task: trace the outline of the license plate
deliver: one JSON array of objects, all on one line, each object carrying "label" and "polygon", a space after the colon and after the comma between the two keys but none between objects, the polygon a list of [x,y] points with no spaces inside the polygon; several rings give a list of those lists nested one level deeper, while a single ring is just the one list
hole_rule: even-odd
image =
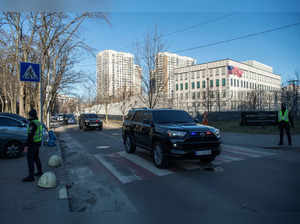
[{"label": "license plate", "polygon": [[98,124],[90,124],[90,126],[98,126]]},{"label": "license plate", "polygon": [[204,150],[200,151],[197,151],[196,150],[195,155],[211,155],[211,150]]}]

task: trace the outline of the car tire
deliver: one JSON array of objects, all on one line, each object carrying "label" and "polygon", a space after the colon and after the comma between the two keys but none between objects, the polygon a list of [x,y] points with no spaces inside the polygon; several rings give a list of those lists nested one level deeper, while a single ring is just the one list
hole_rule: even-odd
[{"label": "car tire", "polygon": [[10,141],[12,142],[8,142],[4,147],[3,154],[4,157],[9,158],[15,158],[20,157],[23,153],[24,149],[22,144],[20,142],[14,141]]},{"label": "car tire", "polygon": [[208,156],[210,157],[206,157],[200,158],[200,162],[202,163],[206,163],[206,164],[210,163],[215,160],[215,156]]},{"label": "car tire", "polygon": [[124,137],[126,138],[125,139],[124,146],[127,153],[134,153],[136,150],[136,146],[132,137],[128,135]]},{"label": "car tire", "polygon": [[165,155],[163,150],[163,146],[159,143],[155,143],[153,147],[153,161],[156,167],[161,169],[169,167],[168,166],[168,161]]}]

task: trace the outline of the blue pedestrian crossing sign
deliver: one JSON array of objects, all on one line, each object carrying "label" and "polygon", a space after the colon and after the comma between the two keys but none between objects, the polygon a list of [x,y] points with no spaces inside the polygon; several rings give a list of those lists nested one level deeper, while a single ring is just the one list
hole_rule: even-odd
[{"label": "blue pedestrian crossing sign", "polygon": [[40,82],[40,64],[36,64],[24,62],[20,62],[20,81],[35,82]]}]

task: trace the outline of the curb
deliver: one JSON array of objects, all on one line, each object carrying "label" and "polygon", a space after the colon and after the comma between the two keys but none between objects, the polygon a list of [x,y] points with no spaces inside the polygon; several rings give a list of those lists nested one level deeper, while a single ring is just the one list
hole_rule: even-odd
[{"label": "curb", "polygon": [[57,148],[59,156],[62,158],[62,164],[61,166],[63,174],[64,179],[61,180],[60,183],[58,194],[58,199],[61,200],[65,200],[67,204],[66,205],[66,206],[69,210],[67,211],[70,211],[70,198],[68,179],[67,173],[65,169],[65,164],[66,160],[65,155],[62,149],[60,140],[57,134]]}]

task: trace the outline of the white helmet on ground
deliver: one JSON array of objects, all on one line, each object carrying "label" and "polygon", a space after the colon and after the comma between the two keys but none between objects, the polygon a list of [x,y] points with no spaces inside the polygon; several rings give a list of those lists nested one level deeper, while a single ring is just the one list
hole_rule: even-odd
[{"label": "white helmet on ground", "polygon": [[49,171],[49,172],[44,173],[39,179],[38,182],[38,186],[42,188],[55,188],[56,186],[56,177],[54,173]]},{"label": "white helmet on ground", "polygon": [[62,162],[62,160],[60,156],[56,155],[52,155],[49,160],[48,163],[49,166],[52,167],[57,167],[61,166]]}]

